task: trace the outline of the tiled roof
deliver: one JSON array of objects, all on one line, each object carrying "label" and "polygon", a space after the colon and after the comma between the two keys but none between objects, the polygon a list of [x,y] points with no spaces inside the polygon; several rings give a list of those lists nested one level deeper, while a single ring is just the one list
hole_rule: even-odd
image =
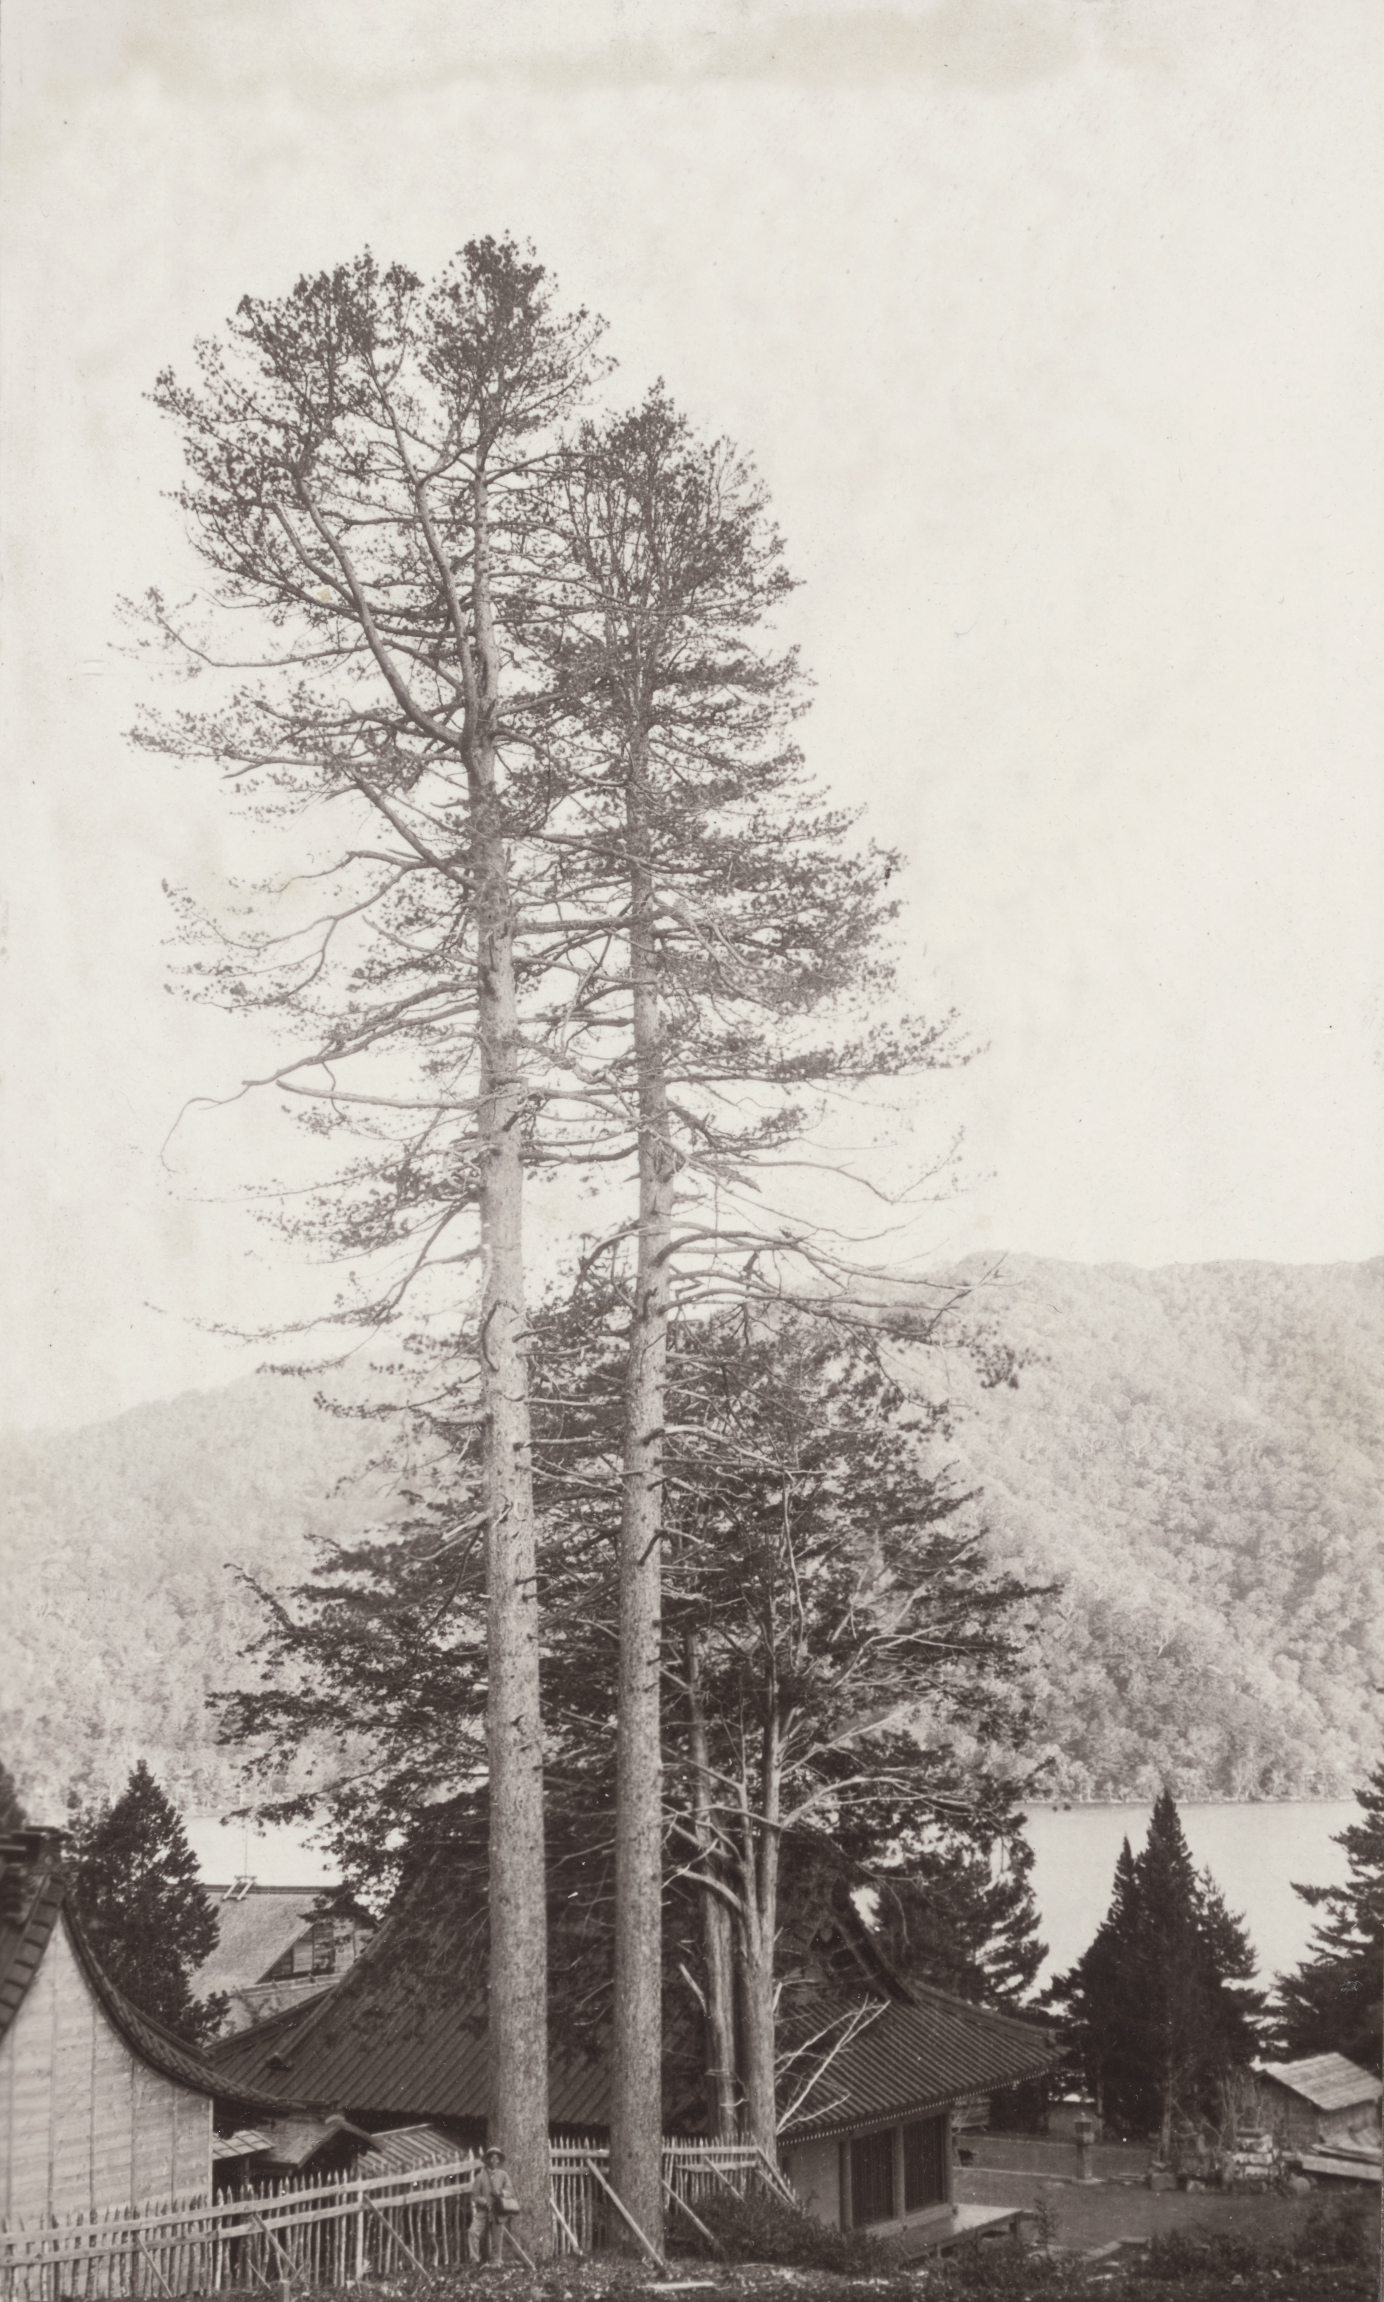
[{"label": "tiled roof", "polygon": [[242,1895],[227,1896],[215,1888],[208,1889],[215,1903],[220,1932],[216,1947],[189,1980],[194,1994],[198,1999],[260,1983],[277,1960],[308,1932],[309,1914],[323,1891],[319,1888],[265,1888],[253,1886]]},{"label": "tiled roof", "polygon": [[[224,2085],[244,2086],[364,2118],[447,2119],[483,2128],[489,2105],[487,2044],[475,2001],[448,1992],[444,1983],[425,1989],[389,1954],[394,1927],[386,1923],[339,1982],[304,2009],[293,2008],[216,2042],[209,2052]],[[609,2122],[609,2086],[603,2059],[555,2053],[550,2061],[550,2117],[555,2126],[586,2131]]]},{"label": "tiled roof", "polygon": [[1284,2063],[1263,2063],[1258,2066],[1262,2074],[1323,2110],[1345,2109],[1365,2102],[1378,2101],[1384,2091],[1380,2079],[1335,2052]]},{"label": "tiled roof", "polygon": [[[868,2023],[840,2049],[782,2138],[794,2141],[838,2134],[907,2114],[921,2115],[950,2106],[968,2095],[989,2092],[1041,2074],[1058,2060],[1059,2046],[1052,2030],[968,2002],[909,1979],[906,1998],[883,2002]],[[829,2038],[821,2048],[823,2059],[830,2050]]]},{"label": "tiled roof", "polygon": [[226,1994],[226,2008],[220,2034],[244,2030],[288,2009],[301,2009],[331,1987],[336,1977],[330,1974],[301,1976],[233,1989]]},{"label": "tiled roof", "polygon": [[212,2154],[214,2163],[262,2154],[270,2149],[270,2138],[254,2129],[241,2129],[227,2136],[213,2135]]},{"label": "tiled roof", "polygon": [[170,2079],[197,2092],[251,2108],[279,2108],[277,2101],[231,2086],[200,2054],[135,2007],[113,1984],[100,1967],[66,1898],[66,1880],[60,1865],[63,1833],[25,1829],[0,1846],[5,1899],[0,1915],[0,2038],[18,2014],[56,1928],[61,1924],[80,1967],[108,2021],[139,2059]]},{"label": "tiled roof", "polygon": [[369,2146],[356,2161],[354,2172],[364,2177],[397,2172],[408,2172],[455,2161],[462,2153],[456,2140],[428,2123],[375,2133]]},{"label": "tiled roof", "polygon": [[[210,2053],[225,2082],[270,2091],[371,2122],[391,2117],[447,2120],[481,2129],[489,2100],[486,2041],[474,2001],[448,1992],[444,1981],[425,1990],[392,1952],[393,1924],[384,1925],[341,1981],[306,2010],[293,2009],[216,2043]],[[1059,2053],[1053,2031],[909,1982],[838,2055],[791,2130],[796,2137],[837,2132],[907,2110],[922,2112],[1031,2077],[1051,2067]],[[588,2132],[610,2124],[609,2077],[605,2059],[554,2050],[550,2057],[550,2118],[555,2128]]]}]

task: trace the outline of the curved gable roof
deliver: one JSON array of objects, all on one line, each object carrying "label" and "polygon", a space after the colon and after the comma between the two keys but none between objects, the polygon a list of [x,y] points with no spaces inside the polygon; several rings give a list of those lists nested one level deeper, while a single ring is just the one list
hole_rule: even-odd
[{"label": "curved gable roof", "polygon": [[[489,2076],[483,1993],[450,1988],[444,1978],[428,1983],[411,1968],[397,1919],[388,1919],[369,1940],[346,1975],[304,2007],[292,2007],[217,2042],[209,2051],[224,2084],[274,2090],[323,2110],[418,2119],[444,2118],[483,2127],[489,2111]],[[609,2084],[604,2058],[557,2052],[550,2057],[550,2119],[555,2126],[586,2131],[609,2123]]]},{"label": "curved gable roof", "polygon": [[66,1897],[68,1883],[60,1864],[65,1834],[58,1830],[22,1829],[0,1843],[0,2040],[13,2025],[57,1929],[61,1925],[84,1977],[108,2022],[140,2061],[181,2086],[241,2106],[272,2111],[283,2107],[280,2099],[230,2086],[196,2048],[189,2046],[135,2006],[114,1985],[99,1964]]},{"label": "curved gable roof", "polygon": [[[289,2094],[320,2109],[366,2118],[446,2119],[483,2125],[490,2100],[483,1994],[449,1986],[445,1976],[429,1983],[410,1964],[407,1933],[396,1918],[385,1921],[343,1979],[305,2008],[293,2008],[216,2043],[209,2051],[225,2082]],[[862,2029],[834,2056],[824,2079],[804,2103],[784,2139],[832,2134],[907,2114],[923,2115],[969,2095],[1015,2084],[1052,2068],[1061,2052],[1053,2028],[985,2008],[914,1981],[886,1975],[890,1991]],[[610,2083],[606,2058],[569,2051],[555,2040],[550,2055],[550,2117],[553,2127],[589,2131],[610,2124]],[[836,1990],[821,2001],[828,2011],[860,2004],[860,1994]],[[799,2018],[798,2031],[818,2027]]]}]

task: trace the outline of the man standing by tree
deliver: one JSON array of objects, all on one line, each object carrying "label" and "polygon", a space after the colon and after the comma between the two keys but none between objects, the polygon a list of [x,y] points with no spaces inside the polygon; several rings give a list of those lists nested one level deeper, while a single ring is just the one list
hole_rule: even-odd
[{"label": "man standing by tree", "polygon": [[73,1898],[82,1928],[104,1972],[133,2004],[193,2044],[215,2034],[225,2004],[221,1998],[200,2003],[192,1998],[188,1979],[215,1949],[220,1929],[216,1909],[198,1879],[196,1860],[176,1811],[140,1760],[119,1799],[78,1820],[74,1830]]},{"label": "man standing by tree", "polygon": [[468,2259],[475,2264],[481,2261],[500,2263],[504,2262],[507,2229],[510,2219],[518,2214],[520,2205],[506,2168],[504,2151],[495,2145],[484,2151],[482,2169],[475,2179],[472,2196],[472,2216],[467,2235]]}]

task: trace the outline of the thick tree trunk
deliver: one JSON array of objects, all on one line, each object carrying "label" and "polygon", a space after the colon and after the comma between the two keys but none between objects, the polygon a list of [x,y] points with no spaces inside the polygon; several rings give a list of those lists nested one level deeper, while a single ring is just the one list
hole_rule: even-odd
[{"label": "thick tree trunk", "polygon": [[663,2202],[661,2173],[662,1959],[661,1572],[664,1434],[674,1172],[659,1009],[653,880],[648,858],[647,757],[638,745],[630,761],[628,827],[631,861],[630,955],[638,1103],[639,1226],[635,1294],[626,1379],[619,1568],[620,1588],[615,1865],[614,2025],[611,2148],[611,2182],[640,2228],[655,2246],[662,2244]]},{"label": "thick tree trunk", "polygon": [[477,482],[475,606],[479,722],[467,761],[472,791],[472,852],[478,939],[480,1089],[478,1158],[482,1260],[480,1362],[486,1441],[489,1835],[489,2137],[504,2149],[523,2210],[524,2244],[535,2257],[549,2253],[547,1940],[537,1593],[523,1258],[520,1039],[511,894],[491,728],[496,682],[484,481]]},{"label": "thick tree trunk", "polygon": [[773,2161],[776,2153],[777,2121],[774,1980],[780,1835],[781,1753],[777,1718],[772,1713],[762,1740],[760,1811],[746,1817],[746,1873],[743,1892],[744,1914],[740,1927],[744,2107],[743,2116],[745,2139],[758,2145]]},{"label": "thick tree trunk", "polygon": [[[732,2141],[738,2133],[738,2097],[734,2006],[735,1980],[733,1922],[727,1903],[712,1888],[703,1886],[700,1896],[702,1943],[706,1995],[705,2075],[708,2130],[714,2139]],[[689,1740],[693,1825],[703,1867],[720,1866],[712,1817],[714,1800],[706,1723],[701,1691],[699,1637],[690,1631],[685,1638],[685,1672],[690,1713]]]},{"label": "thick tree trunk", "polygon": [[756,1913],[750,1913],[737,1929],[740,1958],[743,2107],[743,2137],[773,2157],[776,2145],[777,2121],[775,2066],[774,1960],[772,1935],[767,1937]]}]

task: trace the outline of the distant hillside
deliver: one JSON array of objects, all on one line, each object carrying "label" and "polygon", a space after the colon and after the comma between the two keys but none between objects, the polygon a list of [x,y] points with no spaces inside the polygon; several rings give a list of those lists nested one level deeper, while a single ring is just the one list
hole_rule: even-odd
[{"label": "distant hillside", "polygon": [[956,1448],[968,1477],[981,1487],[994,1553],[1037,1581],[1060,1576],[1065,1589],[1046,1607],[1039,1665],[1041,1739],[1057,1760],[1054,1783],[1068,1797],[1152,1796],[1165,1776],[1187,1797],[1305,1796],[1348,1792],[1379,1759],[1384,1728],[1384,1261],[1316,1268],[1240,1263],[1164,1267],[1084,1266],[1013,1256],[978,1297],[999,1336],[1026,1356],[1018,1387],[984,1391],[961,1365],[947,1368],[960,1407]]},{"label": "distant hillside", "polygon": [[[1032,1658],[1039,1746],[1053,1757],[1053,1793],[1075,1798],[1149,1795],[1165,1777],[1187,1798],[1347,1793],[1377,1761],[1384,1738],[1384,1683],[1384,1261],[1320,1269],[1254,1264],[1097,1269],[1013,1256],[973,1300],[977,1315],[1025,1358],[1018,1387],[984,1390],[964,1357],[916,1364],[919,1383],[951,1390],[957,1406],[955,1446],[967,1483],[980,1486],[991,1551],[1033,1581],[1061,1580]],[[35,1815],[58,1817],[66,1791],[117,1791],[140,1755],[185,1806],[221,1806],[241,1795],[233,1764],[212,1740],[204,1692],[245,1679],[238,1652],[259,1626],[259,1611],[226,1562],[283,1584],[303,1577],[314,1531],[350,1538],[388,1499],[377,1485],[355,1485],[374,1443],[371,1427],[318,1412],[305,1383],[269,1376],[148,1406],[86,1431],[0,1438],[0,1542],[6,1603],[0,1614],[0,1747]]]},{"label": "distant hillside", "polygon": [[281,1583],[304,1576],[315,1531],[348,1532],[362,1522],[370,1496],[351,1491],[375,1443],[370,1427],[319,1411],[305,1382],[258,1375],[220,1390],[185,1394],[77,1431],[0,1436],[0,1544],[6,1601],[0,1612],[0,1748],[34,1817],[58,1820],[69,1787],[86,1798],[119,1791],[141,1755],[184,1808],[213,1808],[237,1795],[235,1768],[213,1742],[205,1692],[243,1679],[240,1650],[259,1625],[260,1609],[233,1572],[238,1567]]}]

